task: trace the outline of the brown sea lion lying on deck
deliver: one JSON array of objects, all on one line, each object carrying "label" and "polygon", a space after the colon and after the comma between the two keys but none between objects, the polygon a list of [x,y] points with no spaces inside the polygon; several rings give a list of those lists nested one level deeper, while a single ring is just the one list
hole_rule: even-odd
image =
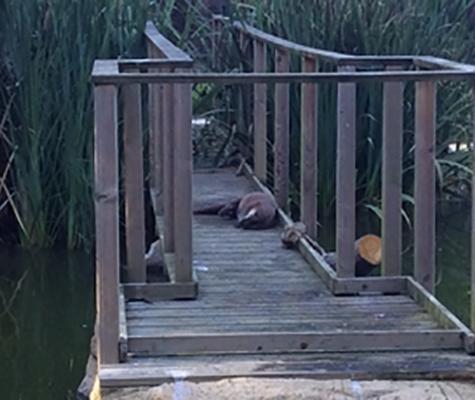
[{"label": "brown sea lion lying on deck", "polygon": [[272,228],[277,223],[277,205],[274,198],[270,195],[262,192],[251,192],[240,198],[227,202],[195,210],[193,214],[216,214],[220,216],[238,219],[235,227],[246,229],[265,229]]}]

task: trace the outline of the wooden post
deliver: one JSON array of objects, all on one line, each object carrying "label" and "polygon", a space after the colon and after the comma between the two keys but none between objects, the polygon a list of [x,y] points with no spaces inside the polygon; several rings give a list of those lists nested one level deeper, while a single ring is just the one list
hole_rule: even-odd
[{"label": "wooden post", "polygon": [[[151,192],[156,212],[163,212],[163,194],[162,190],[163,180],[163,135],[162,101],[162,95],[163,85],[159,84],[148,84],[149,102],[149,108],[148,112],[149,120],[149,142],[150,184]],[[149,42],[148,47],[148,54],[149,58],[158,58],[154,47]],[[159,72],[159,69],[152,69],[152,72]]]},{"label": "wooden post", "polygon": [[[301,219],[306,227],[307,233],[311,238],[316,239],[317,229],[317,146],[318,142],[317,123],[318,120],[317,115],[317,84],[305,83],[302,84],[301,123]],[[313,72],[318,71],[317,61],[313,58],[303,56],[302,61],[302,72]]]},{"label": "wooden post", "polygon": [[402,156],[403,134],[403,116],[404,82],[384,82],[383,117],[383,191],[382,195],[383,211],[382,231],[383,247],[382,276],[396,276],[401,275],[402,229],[401,217],[402,195]]},{"label": "wooden post", "polygon": [[[355,167],[356,127],[356,83],[338,83],[337,116],[337,179],[336,202],[336,228],[337,272],[338,277],[355,277],[354,249],[355,233],[355,205],[356,173]],[[339,67],[339,72],[349,72],[354,71],[354,67]]]},{"label": "wooden post", "polygon": [[191,136],[192,126],[192,86],[189,84],[177,84],[174,91],[175,117],[174,134],[175,132],[175,183],[174,187],[175,193],[175,213],[174,217],[175,227],[175,276],[177,282],[190,282],[192,279],[192,171],[193,167],[192,156],[192,140]]},{"label": "wooden post", "polygon": [[141,96],[141,89],[139,84],[128,84],[123,86],[124,110],[124,153],[125,173],[124,178],[125,200],[125,220],[127,263],[126,267],[127,281],[136,283],[145,282],[146,280],[145,257],[145,225],[144,202],[143,157],[143,140]]},{"label": "wooden post", "polygon": [[[253,121],[254,129],[254,170],[257,177],[263,182],[265,182],[267,177],[267,84],[254,84],[254,104]],[[254,72],[266,72],[266,47],[265,43],[254,39]]]},{"label": "wooden post", "polygon": [[414,233],[415,237],[415,279],[433,294],[435,281],[435,237],[436,233],[435,208],[435,168],[434,164],[435,148],[436,113],[436,83],[431,81],[416,83],[415,128],[415,225]]},{"label": "wooden post", "polygon": [[94,86],[95,128],[94,136],[95,140],[94,156],[95,168],[95,206],[96,236],[96,295],[98,326],[98,356],[100,364],[111,364],[118,363],[119,357],[119,246],[118,151],[117,104],[117,87],[109,85],[105,86]]},{"label": "wooden post", "polygon": [[174,166],[174,145],[175,127],[174,108],[179,105],[174,102],[175,85],[171,84],[165,84],[163,92],[163,172],[163,195],[164,217],[164,252],[171,253],[175,251],[174,208],[175,210],[174,185]]},{"label": "wooden post", "polygon": [[475,331],[475,81],[472,81],[472,99],[473,103],[472,112],[472,118],[473,124],[472,128],[473,132],[472,134],[473,152],[474,156],[472,164],[473,173],[472,178],[472,224],[471,229],[472,233],[471,252],[471,319],[471,327],[472,331]]},{"label": "wooden post", "polygon": [[[289,83],[280,83],[275,85],[275,124],[274,133],[275,137],[274,150],[274,193],[278,206],[285,210],[288,208],[289,187]],[[289,54],[286,50],[276,49],[275,56],[275,72],[289,72]]]}]

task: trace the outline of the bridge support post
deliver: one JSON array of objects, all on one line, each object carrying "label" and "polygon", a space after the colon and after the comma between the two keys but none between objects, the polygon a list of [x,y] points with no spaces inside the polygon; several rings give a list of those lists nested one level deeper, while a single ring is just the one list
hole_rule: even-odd
[{"label": "bridge support post", "polygon": [[95,123],[94,142],[95,173],[96,267],[96,298],[98,325],[98,359],[100,364],[113,364],[119,362],[119,227],[118,138],[117,115],[117,87],[110,85],[95,86],[94,91]]},{"label": "bridge support post", "polygon": [[175,178],[174,191],[175,205],[174,209],[175,239],[175,276],[176,282],[192,282],[192,174],[193,170],[192,153],[192,140],[191,136],[192,126],[192,86],[189,84],[175,84],[173,101],[175,105],[174,116],[175,121],[174,126],[175,139],[174,146],[174,170]]},{"label": "bridge support post", "polygon": [[[318,118],[317,85],[310,83],[302,83],[301,108],[301,121],[302,125],[301,132],[301,219],[306,227],[307,233],[311,238],[316,239],[317,229],[317,178],[318,174],[317,159],[317,149],[318,137],[317,128]],[[302,72],[308,72],[310,73],[318,71],[318,65],[316,59],[304,56],[302,59]]]},{"label": "bridge support post", "polygon": [[[254,130],[254,170],[256,175],[262,182],[266,182],[267,178],[267,84],[254,84],[254,120],[253,124]],[[266,44],[257,40],[253,40],[254,46],[254,72],[266,72]]]},{"label": "bridge support post", "polygon": [[420,283],[432,294],[434,290],[435,280],[435,242],[436,238],[435,189],[435,150],[436,112],[436,81],[416,82],[415,129],[415,225],[414,229],[415,245],[415,278]]},{"label": "bridge support post", "polygon": [[[287,210],[288,206],[289,190],[289,144],[290,140],[289,135],[289,83],[280,83],[275,85],[275,125],[274,134],[275,138],[274,149],[274,192],[277,203],[281,209]],[[282,73],[289,71],[289,55],[288,51],[277,48],[275,51],[275,72]]]},{"label": "bridge support post", "polygon": [[402,196],[402,155],[403,133],[403,116],[404,82],[385,82],[383,88],[383,161],[382,170],[383,180],[382,187],[382,209],[383,213],[382,228],[383,253],[382,266],[382,276],[401,276],[402,232],[401,214]]},{"label": "bridge support post", "polygon": [[140,84],[128,84],[123,87],[124,121],[124,158],[125,218],[126,241],[127,263],[126,268],[127,281],[141,283],[146,281],[145,252],[145,220],[144,203],[143,154],[143,142],[142,137],[143,133],[142,118],[141,93],[141,88]]},{"label": "bridge support post", "polygon": [[[355,277],[354,249],[355,233],[355,205],[356,171],[355,167],[356,161],[355,149],[356,145],[356,83],[338,83],[337,116],[337,177],[336,200],[336,241],[337,263],[336,269],[338,277]],[[354,67],[349,67],[345,66],[338,69],[339,72],[350,72],[354,71]]]},{"label": "bridge support post", "polygon": [[474,158],[473,160],[472,191],[472,223],[471,230],[472,234],[471,247],[471,309],[471,328],[475,333],[475,82],[472,82],[472,95],[473,107],[472,111],[473,125],[472,129],[473,131],[473,138],[472,138]]}]

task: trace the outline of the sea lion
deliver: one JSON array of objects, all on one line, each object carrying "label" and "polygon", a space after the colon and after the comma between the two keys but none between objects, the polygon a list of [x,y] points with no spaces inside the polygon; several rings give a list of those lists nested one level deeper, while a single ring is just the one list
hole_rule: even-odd
[{"label": "sea lion", "polygon": [[261,192],[251,192],[241,198],[233,200],[229,202],[215,205],[200,209],[194,211],[194,214],[216,214],[220,216],[238,219],[235,226],[244,229],[251,229],[255,230],[272,228],[277,223],[277,205],[275,199],[269,194]]}]

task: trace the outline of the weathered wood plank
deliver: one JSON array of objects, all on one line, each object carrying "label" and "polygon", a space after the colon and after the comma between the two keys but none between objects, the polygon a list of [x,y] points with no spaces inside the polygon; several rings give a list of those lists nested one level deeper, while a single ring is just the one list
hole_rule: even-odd
[{"label": "weathered wood plank", "polygon": [[174,138],[174,220],[175,229],[174,231],[175,239],[175,276],[176,282],[192,282],[192,259],[193,255],[192,242],[192,171],[193,167],[192,150],[192,140],[191,136],[192,126],[192,87],[188,84],[176,85],[173,100],[175,105]]},{"label": "weathered wood plank", "polygon": [[95,86],[94,91],[95,129],[94,139],[95,177],[96,260],[96,296],[98,327],[98,359],[100,364],[117,363],[119,359],[119,300],[119,212],[118,153],[117,88],[113,86]]},{"label": "weathered wood plank", "polygon": [[430,71],[410,71],[340,72],[300,73],[301,72],[287,73],[184,73],[179,74],[143,73],[123,73],[119,74],[109,73],[100,73],[93,75],[92,80],[95,84],[151,83],[208,83],[234,85],[245,85],[257,83],[275,84],[298,83],[306,82],[311,83],[337,83],[371,82],[382,81],[407,81],[432,82],[448,80],[457,81],[474,79],[475,71],[455,70],[432,70]]},{"label": "weathered wood plank", "polygon": [[160,283],[136,284],[124,284],[124,292],[127,299],[145,299],[149,301],[173,300],[178,299],[194,299],[197,295],[197,282],[179,282],[175,283],[171,282],[158,282]]},{"label": "weathered wood plank", "polygon": [[147,21],[145,29],[145,35],[148,40],[152,43],[164,58],[168,58],[173,59],[186,61],[191,64],[193,61],[189,55],[179,48],[177,47],[164,36],[160,34],[152,21]]},{"label": "weathered wood plank", "polygon": [[153,386],[168,382],[172,383],[178,378],[169,372],[178,370],[182,373],[180,378],[189,381],[209,381],[241,377],[260,378],[304,378],[325,380],[332,379],[352,379],[360,380],[383,379],[396,379],[473,380],[475,376],[475,369],[472,358],[459,352],[447,351],[431,352],[354,353],[296,354],[291,355],[225,356],[178,357],[157,359],[135,359],[131,364],[106,366],[100,370],[101,387]]},{"label": "weathered wood plank", "polygon": [[415,127],[415,213],[414,238],[415,278],[430,292],[434,292],[435,276],[435,236],[436,232],[435,217],[435,150],[436,110],[436,87],[434,82],[416,82]]},{"label": "weathered wood plank", "polygon": [[126,252],[127,256],[126,273],[126,279],[130,282],[145,282],[146,278],[145,261],[145,227],[143,161],[143,139],[141,93],[140,84],[124,85],[123,90],[124,118],[124,177]]},{"label": "weathered wood plank", "polygon": [[403,82],[384,83],[383,116],[383,163],[382,167],[383,181],[382,198],[383,208],[382,233],[383,247],[382,276],[396,276],[401,275],[402,231],[402,220],[401,216],[402,198],[402,162],[404,87]]},{"label": "weathered wood plank", "polygon": [[299,333],[275,332],[238,334],[234,333],[204,334],[195,334],[178,336],[174,335],[137,336],[129,337],[129,343],[130,351],[144,355],[162,355],[171,354],[175,355],[192,354],[199,354],[257,352],[267,353],[278,352],[317,352],[328,351],[351,352],[355,349],[362,351],[379,351],[403,349],[408,350],[457,349],[464,348],[459,330],[417,330],[415,331],[368,331],[346,332],[337,331],[331,332],[303,332]]},{"label": "weathered wood plank", "polygon": [[[318,140],[317,125],[318,119],[317,114],[318,110],[317,95],[317,88],[315,84],[302,84],[301,105],[301,175],[301,220],[305,224],[307,233],[312,239],[316,239],[317,231],[317,148]],[[302,57],[302,72],[313,72],[318,71],[318,64],[314,58]]]},{"label": "weathered wood plank", "polygon": [[[288,206],[289,192],[289,144],[290,140],[289,131],[289,85],[285,83],[283,84],[276,84],[274,97],[275,105],[274,149],[274,193],[276,201],[280,208],[286,210]],[[288,52],[280,50],[276,50],[275,55],[275,72],[280,73],[289,71],[289,56]]]},{"label": "weathered wood plank", "polygon": [[176,144],[174,143],[175,135],[175,109],[176,105],[174,101],[175,93],[175,85],[165,84],[163,91],[163,104],[162,108],[163,112],[163,193],[164,225],[163,233],[164,241],[164,248],[165,252],[170,253],[175,251],[175,228],[174,224],[175,206],[175,160],[174,162]]},{"label": "weathered wood plank", "polygon": [[[336,215],[336,241],[337,263],[336,269],[338,277],[355,277],[354,253],[355,231],[355,206],[356,172],[355,168],[356,158],[356,85],[352,83],[341,83],[338,85],[337,134],[337,162]],[[344,72],[353,71],[354,67],[340,67],[339,70]]]},{"label": "weathered wood plank", "polygon": [[333,294],[338,295],[351,295],[374,292],[396,294],[404,293],[406,288],[406,282],[405,277],[370,277],[366,278],[335,278],[333,285]]},{"label": "weathered wood plank", "polygon": [[[254,126],[254,169],[257,176],[262,182],[265,182],[267,178],[267,85],[263,84],[254,84],[254,110],[253,114]],[[266,47],[264,43],[254,40],[254,72],[266,72]]]}]

